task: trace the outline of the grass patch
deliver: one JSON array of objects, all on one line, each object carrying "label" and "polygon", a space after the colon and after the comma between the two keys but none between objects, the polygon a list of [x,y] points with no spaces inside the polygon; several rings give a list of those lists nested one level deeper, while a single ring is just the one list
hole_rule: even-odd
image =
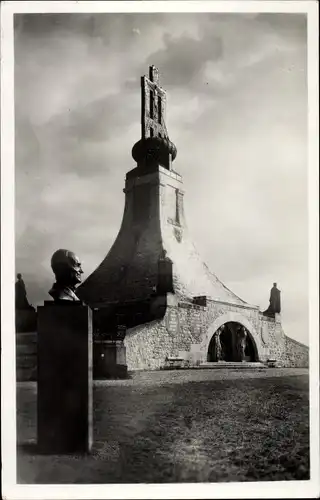
[{"label": "grass patch", "polygon": [[[114,483],[209,482],[284,480],[305,480],[309,478],[309,432],[308,379],[307,375],[194,381],[188,379],[179,383],[152,384],[152,377],[156,382],[157,372],[149,376],[148,384],[138,383],[95,386],[94,392],[94,431],[95,443],[92,456],[83,457],[47,457],[31,455],[20,449],[18,453],[18,481],[23,482],[52,483]],[[18,404],[20,408],[18,423],[18,440],[23,441],[35,439],[35,390],[20,389]]]}]

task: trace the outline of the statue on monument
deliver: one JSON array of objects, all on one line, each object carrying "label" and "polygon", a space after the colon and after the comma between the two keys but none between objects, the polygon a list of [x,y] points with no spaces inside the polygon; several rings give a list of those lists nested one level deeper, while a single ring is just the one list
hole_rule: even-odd
[{"label": "statue on monument", "polygon": [[220,337],[221,330],[219,329],[218,329],[215,334],[214,337],[214,358],[217,362],[222,360],[222,349]]},{"label": "statue on monument", "polygon": [[247,336],[246,329],[243,327],[242,327],[238,329],[237,334],[237,343],[239,360],[241,361],[245,361],[245,357],[246,341]]},{"label": "statue on monument", "polygon": [[277,283],[274,283],[272,288],[270,292],[269,306],[268,309],[263,312],[263,315],[271,317],[275,317],[275,314],[281,312],[281,301],[280,296],[281,292],[280,291],[277,287]]},{"label": "statue on monument", "polygon": [[33,309],[33,308],[29,303],[27,297],[26,289],[24,281],[20,272],[17,275],[17,280],[15,284],[15,306],[17,310],[22,310]]},{"label": "statue on monument", "polygon": [[75,292],[76,286],[81,283],[83,272],[79,258],[72,252],[64,249],[58,249],[53,255],[51,259],[51,267],[55,275],[56,281],[53,285],[49,293],[54,299],[55,302],[67,301],[80,302],[80,301]]}]

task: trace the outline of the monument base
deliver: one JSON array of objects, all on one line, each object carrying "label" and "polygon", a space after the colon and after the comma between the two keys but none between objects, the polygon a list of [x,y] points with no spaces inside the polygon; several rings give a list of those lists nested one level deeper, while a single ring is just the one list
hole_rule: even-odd
[{"label": "monument base", "polygon": [[91,309],[75,302],[66,302],[66,304],[56,304],[50,301],[38,308],[38,364],[37,377],[38,381],[37,414],[38,426],[37,430],[38,446],[40,452],[53,454],[83,452],[89,452],[92,445],[92,314]]}]

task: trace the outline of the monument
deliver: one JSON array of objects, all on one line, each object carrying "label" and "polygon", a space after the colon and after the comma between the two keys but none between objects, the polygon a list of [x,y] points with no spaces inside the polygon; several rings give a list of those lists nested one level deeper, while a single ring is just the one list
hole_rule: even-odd
[{"label": "monument", "polygon": [[[132,147],[132,156],[136,165],[127,172],[124,190],[125,198],[123,218],[119,232],[110,250],[97,268],[77,289],[77,296],[94,309],[95,331],[99,332],[101,339],[114,339],[119,325],[124,325],[126,330],[124,341],[128,370],[165,368],[174,358],[183,365],[194,366],[214,362],[223,357],[226,362],[239,362],[266,363],[270,358],[276,359],[280,366],[307,365],[308,349],[285,335],[281,323],[279,301],[272,299],[270,305],[272,314],[264,314],[257,305],[248,303],[234,293],[213,274],[202,260],[194,245],[187,226],[184,208],[185,193],[181,174],[174,166],[177,162],[177,148],[170,139],[166,125],[166,92],[160,85],[159,71],[154,66],[150,66],[148,76],[141,77],[141,137]],[[218,329],[220,333],[221,348],[212,346]],[[239,329],[244,328],[245,335],[236,336]]]},{"label": "monument", "polygon": [[51,260],[51,266],[57,280],[49,293],[55,301],[45,301],[44,306],[38,307],[38,348],[37,379],[38,383],[37,398],[37,418],[38,446],[40,451],[47,453],[62,453],[89,452],[92,444],[92,313],[90,308],[78,299],[75,288],[81,281],[82,270],[80,261],[74,253],[67,250],[61,249],[54,253]]}]

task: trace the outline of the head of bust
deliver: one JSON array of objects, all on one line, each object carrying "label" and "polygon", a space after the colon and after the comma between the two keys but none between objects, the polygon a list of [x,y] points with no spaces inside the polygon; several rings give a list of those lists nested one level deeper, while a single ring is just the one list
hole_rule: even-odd
[{"label": "head of bust", "polygon": [[80,260],[74,253],[68,250],[64,249],[58,249],[52,256],[51,261],[51,265],[53,272],[55,275],[57,284],[68,287],[73,288],[81,282],[82,278],[81,276],[83,273]]},{"label": "head of bust", "polygon": [[81,276],[83,273],[80,260],[73,252],[65,249],[59,249],[52,255],[51,264],[52,269],[55,275],[56,281],[49,293],[53,297],[55,301],[68,301],[79,302],[79,299],[74,292],[75,288],[81,281]]}]

